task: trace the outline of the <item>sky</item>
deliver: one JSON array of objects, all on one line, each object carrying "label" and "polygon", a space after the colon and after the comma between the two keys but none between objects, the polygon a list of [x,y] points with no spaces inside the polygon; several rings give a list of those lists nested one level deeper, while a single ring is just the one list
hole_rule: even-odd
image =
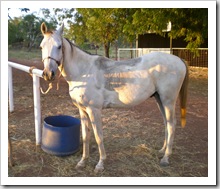
[{"label": "sky", "polygon": [[[31,7],[32,8],[26,7],[30,9],[31,10],[26,13],[25,11],[22,11],[18,8],[11,8],[8,10],[9,16],[13,19],[14,17],[18,17],[23,16],[34,13],[38,18],[38,16],[44,18],[45,18],[41,10],[41,8],[37,8]],[[61,22],[64,22],[65,27],[68,28],[69,28],[69,25],[67,23],[67,19],[65,19]],[[46,8],[50,10],[50,14],[53,15],[54,15],[54,13],[53,8]],[[59,27],[59,26],[60,25],[56,26]]]},{"label": "sky", "polygon": [[[11,18],[23,16],[28,15],[26,14],[36,13],[36,15],[40,15],[38,16],[43,17],[43,15],[39,8],[35,8],[31,7],[33,8],[28,8],[31,10],[27,12],[27,13],[23,11],[22,11],[18,8],[10,8],[10,10],[8,11]],[[49,9],[52,10],[52,9],[53,8]],[[50,12],[53,13],[53,11]]]}]

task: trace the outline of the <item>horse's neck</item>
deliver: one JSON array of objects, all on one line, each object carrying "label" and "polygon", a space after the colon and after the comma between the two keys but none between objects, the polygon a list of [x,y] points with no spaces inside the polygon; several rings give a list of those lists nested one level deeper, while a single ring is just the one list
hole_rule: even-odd
[{"label": "horse's neck", "polygon": [[68,81],[74,81],[76,78],[81,77],[81,76],[86,74],[93,65],[95,60],[99,56],[90,55],[81,50],[73,45],[69,44],[69,42],[65,39],[63,39],[64,47],[64,56],[63,67],[59,69],[61,71],[64,78]]}]

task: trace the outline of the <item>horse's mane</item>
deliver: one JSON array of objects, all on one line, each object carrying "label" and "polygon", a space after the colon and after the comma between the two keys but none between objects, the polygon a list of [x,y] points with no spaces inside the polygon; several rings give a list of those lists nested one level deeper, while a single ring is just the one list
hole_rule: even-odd
[{"label": "horse's mane", "polygon": [[80,48],[80,47],[71,42],[68,38],[64,38],[67,40],[71,47],[71,51],[73,51],[73,47],[77,48],[86,53],[87,54],[91,55],[95,55],[97,54],[93,54]]},{"label": "horse's mane", "polygon": [[119,66],[123,66],[121,65],[127,66],[125,65],[130,66],[134,66],[141,61],[141,59],[140,57],[128,60],[120,61],[114,61],[106,57],[95,54],[91,54],[91,53],[84,50],[79,47],[73,43],[67,38],[65,38],[69,44],[71,48],[71,52],[72,50],[73,52],[74,48],[77,48],[89,55],[94,55],[99,56],[97,60],[96,61],[96,67],[97,65],[99,69],[102,69],[108,72],[111,70],[117,69],[118,67]]}]

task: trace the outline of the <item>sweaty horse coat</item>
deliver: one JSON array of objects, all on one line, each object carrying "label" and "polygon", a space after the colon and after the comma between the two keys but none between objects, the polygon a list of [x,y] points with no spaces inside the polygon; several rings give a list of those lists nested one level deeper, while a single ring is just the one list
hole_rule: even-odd
[{"label": "sweaty horse coat", "polygon": [[48,32],[45,24],[43,23],[40,28],[45,38],[41,41],[42,57],[44,65],[44,73],[43,75],[45,80],[54,80],[58,67],[69,86],[69,93],[74,104],[78,107],[81,119],[83,146],[83,153],[82,158],[77,165],[77,169],[84,167],[89,156],[89,141],[91,128],[93,128],[94,133],[99,149],[100,159],[94,171],[99,171],[104,169],[104,161],[106,157],[103,140],[103,136],[101,116],[101,112],[103,108],[131,107],[141,103],[150,97],[154,96],[157,102],[163,117],[166,129],[164,144],[160,152],[165,153],[161,161],[161,165],[169,165],[168,157],[172,152],[172,147],[174,136],[176,120],[175,115],[175,106],[177,98],[180,92],[181,120],[181,125],[185,127],[186,103],[188,76],[188,72],[186,64],[179,58],[173,55],[157,52],[151,53],[138,58],[124,61],[114,61],[107,58],[95,55],[91,55],[81,50],[68,40],[62,37],[63,29],[62,25],[58,31]]}]

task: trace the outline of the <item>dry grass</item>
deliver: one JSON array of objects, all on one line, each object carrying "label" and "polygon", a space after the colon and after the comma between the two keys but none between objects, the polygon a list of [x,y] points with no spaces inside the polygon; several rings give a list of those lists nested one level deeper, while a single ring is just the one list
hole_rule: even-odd
[{"label": "dry grass", "polygon": [[[76,171],[75,166],[81,157],[82,149],[73,155],[64,157],[58,157],[47,154],[40,149],[36,150],[35,146],[34,119],[33,111],[32,82],[30,77],[26,74],[21,73],[17,71],[14,75],[18,79],[14,80],[15,94],[15,113],[9,113],[9,132],[12,140],[13,154],[15,166],[9,169],[9,177],[27,177],[92,177],[96,176],[111,177],[178,177],[208,177],[208,112],[207,106],[208,102],[208,91],[207,87],[208,69],[190,68],[190,79],[191,77],[187,121],[187,125],[185,129],[181,129],[179,125],[179,113],[177,110],[177,118],[178,122],[172,156],[170,158],[170,167],[160,167],[159,163],[161,156],[157,151],[163,146],[164,132],[163,121],[154,99],[149,99],[144,103],[136,107],[128,109],[109,109],[103,110],[103,120],[104,140],[107,156],[104,171],[98,175],[94,173],[94,168],[99,158],[97,146],[93,134],[91,139],[89,164],[82,171]],[[43,118],[50,115],[61,114],[71,115],[75,117],[79,117],[78,111],[71,103],[66,83],[62,81],[61,89],[57,92],[54,88],[48,95],[42,95],[41,100]],[[45,83],[41,81],[42,86],[46,87]]]}]

